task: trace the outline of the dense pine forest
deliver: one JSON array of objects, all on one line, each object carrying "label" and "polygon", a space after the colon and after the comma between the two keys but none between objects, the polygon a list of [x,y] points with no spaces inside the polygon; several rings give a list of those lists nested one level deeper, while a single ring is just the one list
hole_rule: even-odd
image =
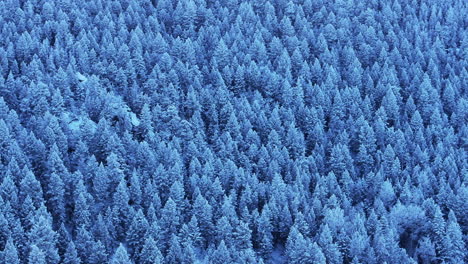
[{"label": "dense pine forest", "polygon": [[131,0],[0,0],[0,264],[83,264],[288,263],[292,264],[387,263],[467,263],[468,227],[468,62],[468,1],[462,0]]}]

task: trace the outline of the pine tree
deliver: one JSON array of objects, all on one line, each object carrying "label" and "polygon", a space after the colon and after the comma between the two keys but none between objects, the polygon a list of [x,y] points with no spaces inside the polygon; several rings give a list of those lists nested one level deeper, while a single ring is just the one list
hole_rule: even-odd
[{"label": "pine tree", "polygon": [[129,205],[129,200],[130,200],[126,182],[124,178],[122,178],[114,194],[113,199],[113,210],[115,210],[116,217],[115,221],[114,226],[119,237],[123,237],[125,234],[130,224],[130,218],[132,213],[132,209]]},{"label": "pine tree", "polygon": [[185,195],[185,191],[183,186],[179,181],[175,181],[170,188],[169,193],[170,191],[169,196],[175,203],[178,209],[182,214],[185,212],[187,205],[186,206]]},{"label": "pine tree", "polygon": [[116,250],[114,254],[111,258],[109,263],[112,264],[132,264],[133,262],[131,261],[125,248],[121,243]]},{"label": "pine tree", "polygon": [[370,171],[374,164],[373,154],[376,150],[376,139],[374,131],[372,127],[362,118],[359,119],[362,120],[363,124],[359,129],[358,133],[359,151],[358,149],[357,163],[361,166],[361,170],[365,175]]},{"label": "pine tree", "polygon": [[109,187],[110,181],[108,177],[108,173],[104,167],[102,163],[96,168],[96,171],[94,171],[93,176],[94,176],[92,180],[94,193],[97,201],[100,202],[105,202],[109,195],[108,189],[109,191]]},{"label": "pine tree", "polygon": [[444,257],[447,263],[461,263],[465,261],[466,255],[466,249],[462,234],[461,229],[459,225],[456,221],[450,221],[447,226],[447,228],[443,243],[444,251]]},{"label": "pine tree", "polygon": [[422,82],[420,85],[419,90],[419,104],[422,116],[424,121],[427,122],[429,121],[431,114],[432,116],[432,112],[438,105],[438,100],[437,100],[439,97],[436,90],[435,89],[432,85],[429,77],[426,73]]},{"label": "pine tree", "polygon": [[166,203],[162,211],[160,222],[161,227],[162,247],[163,251],[167,249],[170,245],[168,244],[170,240],[173,235],[177,234],[181,219],[180,218],[180,213],[174,201],[170,197]]},{"label": "pine tree", "polygon": [[64,255],[63,263],[66,264],[80,264],[81,262],[81,260],[78,255],[75,245],[72,240],[68,244],[66,251]]},{"label": "pine tree", "polygon": [[434,240],[437,253],[440,256],[443,252],[443,242],[446,228],[446,224],[439,206],[436,206],[433,218],[431,224],[431,229],[434,236]]},{"label": "pine tree", "polygon": [[326,263],[326,259],[319,246],[314,241],[313,243],[308,239],[306,238],[293,226],[287,240],[286,247],[286,255],[289,263]]},{"label": "pine tree", "polygon": [[394,189],[391,183],[387,180],[382,183],[380,190],[379,197],[383,203],[387,206],[389,206],[393,205],[394,200],[395,202],[396,197]]},{"label": "pine tree", "polygon": [[228,48],[225,43],[223,39],[221,39],[218,44],[214,52],[214,58],[215,58],[218,69],[223,69],[229,62],[229,58],[230,56]]},{"label": "pine tree", "polygon": [[169,246],[167,254],[165,258],[165,263],[172,264],[181,263],[182,259],[182,249],[180,245],[179,238],[174,234],[173,233],[169,241]]},{"label": "pine tree", "polygon": [[74,242],[80,259],[85,262],[87,262],[89,258],[93,255],[92,250],[92,243],[94,242],[91,233],[85,228],[86,227],[82,225],[77,228],[75,242]]},{"label": "pine tree", "polygon": [[148,104],[144,104],[142,109],[141,112],[140,119],[141,121],[139,127],[140,129],[139,134],[140,132],[142,138],[146,138],[148,134],[154,130],[152,123],[152,119],[151,112],[150,108]]},{"label": "pine tree", "polygon": [[271,220],[270,211],[266,205],[263,210],[259,220],[258,221],[258,228],[257,226],[258,234],[257,242],[259,246],[259,251],[261,255],[262,255],[264,259],[267,259],[270,254],[272,253],[273,249],[273,237],[272,233],[273,229],[271,224]]},{"label": "pine tree", "polygon": [[142,204],[142,193],[140,181],[140,178],[136,171],[134,170],[130,178],[130,188],[129,192],[130,196],[130,204],[135,205],[138,209]]},{"label": "pine tree", "polygon": [[206,241],[210,241],[213,231],[213,224],[212,219],[213,215],[211,206],[204,197],[200,194],[199,194],[195,200],[194,204],[193,205],[193,215],[195,215],[196,216],[199,223],[201,233],[205,240]]},{"label": "pine tree", "polygon": [[366,234],[363,234],[358,231],[355,231],[351,236],[347,252],[347,256],[348,254],[350,258],[358,257],[360,259],[364,259],[365,250],[370,247],[369,242],[369,240]]},{"label": "pine tree", "polygon": [[62,221],[65,220],[66,215],[65,206],[64,196],[65,194],[64,189],[65,191],[65,186],[60,176],[55,173],[51,173],[49,187],[47,192],[48,196],[48,200],[47,201],[49,208],[52,208],[52,212]]},{"label": "pine tree", "polygon": [[13,243],[12,239],[10,237],[7,242],[4,250],[2,253],[2,257],[3,263],[8,264],[20,264],[20,261],[17,248],[16,247]]},{"label": "pine tree", "polygon": [[345,170],[350,171],[351,171],[352,167],[352,158],[351,158],[349,150],[347,146],[342,144],[338,144],[333,147],[331,151],[330,164],[333,171],[336,175],[341,175]]},{"label": "pine tree", "polygon": [[388,124],[391,126],[397,125],[396,123],[399,119],[399,108],[396,96],[392,88],[389,88],[386,93],[382,101],[382,105],[384,108],[388,118]]},{"label": "pine tree", "polygon": [[140,263],[144,264],[161,263],[163,262],[163,257],[154,240],[152,236],[150,236],[146,238],[146,239],[141,252]]},{"label": "pine tree", "polygon": [[[31,250],[29,254],[28,261],[29,264],[48,264],[48,262],[46,262],[46,257],[43,251],[36,246],[37,245],[32,245],[31,248]],[[57,263],[56,261],[55,263]]]},{"label": "pine tree", "polygon": [[93,234],[94,234],[94,238],[103,242],[106,248],[111,248],[110,244],[112,239],[106,222],[105,221],[103,216],[99,213],[96,219],[92,228]]},{"label": "pine tree", "polygon": [[108,255],[106,251],[106,249],[101,241],[96,241],[98,242],[92,242],[91,245],[91,252],[94,252],[94,254],[90,255],[88,261],[93,264],[104,263],[108,261]]},{"label": "pine tree", "polygon": [[[19,208],[20,214],[21,223],[24,227],[25,231],[29,231],[31,229],[33,222],[33,216],[35,212],[35,208],[31,198],[30,199],[29,194],[24,200],[22,204],[20,210]],[[3,215],[4,214],[0,214],[0,223],[1,223],[6,220]],[[7,223],[6,225],[5,223],[4,227],[8,227]]]},{"label": "pine tree", "polygon": [[245,250],[250,249],[252,248],[251,235],[251,231],[248,225],[248,224],[243,221],[240,221],[238,225],[236,227],[233,234],[235,243],[236,244],[236,248],[240,250]]},{"label": "pine tree", "polygon": [[424,237],[419,243],[418,247],[416,251],[418,255],[420,260],[425,264],[434,261],[436,256],[435,247],[430,238],[426,237]]},{"label": "pine tree", "polygon": [[20,196],[23,202],[27,195],[28,196],[32,199],[36,208],[40,206],[43,202],[43,192],[40,183],[35,176],[30,170],[26,170],[25,173],[26,173],[24,177],[21,181],[19,191]]},{"label": "pine tree", "polygon": [[319,236],[318,244],[322,249],[327,261],[327,263],[341,263],[343,262],[343,258],[341,253],[337,244],[333,242],[333,238],[330,230],[327,224],[326,223],[323,227],[321,232]]},{"label": "pine tree", "polygon": [[198,221],[196,217],[197,216],[192,216],[190,220],[187,224],[183,224],[180,231],[181,235],[182,243],[185,246],[190,245],[193,247],[197,248],[202,246],[202,243],[203,239],[200,232],[199,227]]},{"label": "pine tree", "polygon": [[149,229],[149,225],[141,209],[140,208],[135,215],[127,233],[126,239],[129,246],[129,251],[134,260],[138,261],[141,257],[141,251],[143,248],[142,242]]},{"label": "pine tree", "polygon": [[79,193],[77,199],[75,200],[75,204],[73,217],[75,222],[88,228],[90,227],[91,218],[91,214],[89,210],[89,206],[83,193]]},{"label": "pine tree", "polygon": [[218,221],[216,225],[216,241],[219,242],[217,241],[221,242],[221,240],[228,241],[228,245],[231,245],[229,244],[232,240],[232,237],[233,229],[231,225],[226,216],[222,216]]},{"label": "pine tree", "polygon": [[[14,245],[15,245],[19,259],[24,259],[27,254],[26,255],[27,247],[27,240],[24,229],[21,225],[20,221],[16,220],[17,221],[10,220],[10,227],[12,231],[11,233],[11,237],[13,241],[15,241]],[[8,256],[7,251],[5,246],[5,252]],[[11,249],[10,252],[12,251]]]},{"label": "pine tree", "polygon": [[117,154],[112,152],[107,157],[107,169],[108,175],[110,182],[110,186],[111,186],[110,190],[114,190],[125,178],[124,172],[118,155]]},{"label": "pine tree", "polygon": [[231,260],[230,252],[229,251],[223,239],[221,241],[216,249],[210,259],[210,263],[217,264],[229,263]]},{"label": "pine tree", "polygon": [[44,255],[46,260],[48,264],[54,263],[58,263],[59,259],[60,259],[56,245],[57,241],[57,236],[56,232],[52,228],[52,220],[50,216],[46,211],[45,207],[41,207],[43,209],[39,208],[33,221],[33,225],[29,233],[29,241],[36,247],[41,251],[36,253],[35,255],[41,255],[40,252]]},{"label": "pine tree", "polygon": [[293,158],[297,159],[305,155],[305,145],[304,138],[303,134],[299,131],[295,127],[291,125],[288,130],[287,135],[287,145]]}]

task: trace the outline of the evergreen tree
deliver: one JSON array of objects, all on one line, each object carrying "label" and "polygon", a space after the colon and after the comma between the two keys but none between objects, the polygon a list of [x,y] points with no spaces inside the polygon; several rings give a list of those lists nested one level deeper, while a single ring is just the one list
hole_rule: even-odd
[{"label": "evergreen tree", "polygon": [[109,195],[108,193],[110,181],[108,177],[108,173],[104,167],[102,163],[96,168],[96,171],[94,171],[93,176],[94,176],[92,180],[94,193],[97,201],[102,202],[106,201],[106,200]]},{"label": "evergreen tree", "polygon": [[111,237],[108,226],[103,217],[100,213],[96,219],[94,223],[93,230],[94,237],[99,240],[104,242],[106,248],[110,248]]},{"label": "evergreen tree", "polygon": [[417,253],[419,258],[422,263],[430,263],[435,260],[436,254],[434,245],[431,240],[427,237],[424,237],[419,243],[417,250]]},{"label": "evergreen tree", "polygon": [[20,196],[23,202],[27,195],[31,198],[36,208],[40,206],[43,202],[43,192],[40,183],[35,176],[30,170],[25,170],[25,175],[23,179],[21,181],[19,191]]},{"label": "evergreen tree", "polygon": [[136,171],[133,171],[133,172],[130,178],[130,188],[129,192],[130,196],[129,195],[130,200],[130,204],[134,204],[137,208],[142,205],[142,193],[140,181],[140,178]]},{"label": "evergreen tree", "polygon": [[46,257],[44,253],[36,245],[32,245],[31,248],[31,250],[29,254],[28,261],[29,264],[46,264],[49,262],[46,262]]},{"label": "evergreen tree", "polygon": [[289,263],[326,263],[326,259],[322,251],[319,246],[315,243],[306,238],[293,226],[287,240],[286,248],[286,252],[287,258]]},{"label": "evergreen tree", "polygon": [[109,263],[114,264],[129,264],[133,263],[130,259],[127,252],[125,248],[122,244],[120,244],[111,258]]},{"label": "evergreen tree", "polygon": [[167,254],[165,258],[165,263],[175,264],[176,263],[181,263],[182,259],[182,250],[180,245],[179,238],[174,234],[173,233],[169,243],[169,246]]},{"label": "evergreen tree", "polygon": [[258,238],[257,242],[260,250],[259,250],[264,259],[267,259],[270,254],[272,253],[273,249],[273,239],[271,222],[270,215],[270,211],[266,205],[263,210],[259,220],[258,221]]},{"label": "evergreen tree", "polygon": [[127,187],[127,184],[124,178],[122,178],[114,194],[113,199],[114,204],[113,209],[115,213],[115,217],[116,217],[114,226],[116,230],[119,235],[119,237],[123,237],[127,229],[130,224],[130,219],[132,211],[130,210],[132,209],[129,205],[129,200],[130,200]]},{"label": "evergreen tree", "polygon": [[169,196],[175,203],[178,209],[181,213],[184,213],[187,206],[186,207],[185,195],[185,191],[182,184],[178,181],[175,181],[170,188],[169,193],[170,191]]},{"label": "evergreen tree", "polygon": [[133,219],[132,224],[130,225],[126,239],[129,246],[130,246],[129,250],[134,259],[138,261],[141,257],[141,251],[143,248],[142,242],[149,229],[149,225],[141,209],[137,211],[137,212]]},{"label": "evergreen tree", "polygon": [[252,248],[251,235],[251,231],[247,223],[240,221],[236,228],[235,228],[233,236],[234,236],[234,240],[237,248],[240,250],[245,250],[250,249]]},{"label": "evergreen tree", "polygon": [[431,229],[434,235],[434,241],[436,245],[436,248],[438,255],[441,255],[443,251],[443,241],[446,228],[446,224],[439,206],[436,206],[433,218],[431,224]]},{"label": "evergreen tree", "polygon": [[68,264],[80,264],[81,262],[81,261],[79,257],[75,246],[72,240],[68,244],[65,254],[64,253],[63,263]]},{"label": "evergreen tree", "polygon": [[341,175],[345,170],[350,171],[351,171],[352,167],[352,159],[350,155],[348,147],[344,145],[340,144],[338,144],[333,147],[331,151],[330,164],[333,171],[336,175]]},{"label": "evergreen tree", "polygon": [[399,121],[399,108],[396,96],[392,88],[389,88],[386,93],[382,101],[382,106],[384,107],[386,114],[387,112],[388,124],[392,127],[398,119]]},{"label": "evergreen tree", "polygon": [[161,235],[163,242],[163,250],[167,249],[169,245],[169,242],[172,236],[173,235],[177,234],[181,219],[180,218],[180,213],[174,201],[170,197],[164,207],[162,211],[160,222],[162,234]]},{"label": "evergreen tree", "polygon": [[20,261],[17,249],[13,242],[11,238],[7,241],[4,251],[2,253],[2,259],[5,264],[18,264],[21,262]]},{"label": "evergreen tree", "polygon": [[83,261],[88,261],[89,258],[93,255],[92,253],[93,241],[94,243],[92,236],[88,230],[82,225],[77,229],[76,234],[75,243],[79,258]]},{"label": "evergreen tree", "polygon": [[[44,211],[47,210],[43,207],[38,209],[31,229],[29,233],[29,241],[34,244],[32,251],[35,252],[35,258],[43,254],[48,264],[53,263],[58,263],[59,259],[58,251],[56,246],[57,240],[57,236],[56,232],[52,228],[51,216]],[[39,251],[34,249],[35,246]]]},{"label": "evergreen tree", "polygon": [[194,216],[192,216],[190,221],[187,224],[183,224],[180,231],[181,235],[182,243],[185,246],[190,245],[196,248],[201,246],[203,240],[200,232],[197,218]]},{"label": "evergreen tree", "polygon": [[93,255],[89,256],[89,263],[97,264],[98,263],[103,263],[108,261],[108,256],[106,252],[106,249],[101,241],[96,241],[98,242],[93,242],[91,245],[91,252],[95,252]]},{"label": "evergreen tree", "polygon": [[56,173],[52,173],[50,177],[50,182],[47,194],[48,194],[48,200],[47,200],[49,208],[52,208],[52,212],[54,212],[58,217],[61,221],[65,220],[66,215],[65,206],[65,202],[64,198],[65,192],[65,186],[62,180]]},{"label": "evergreen tree", "polygon": [[327,261],[327,263],[342,263],[343,259],[342,255],[337,244],[333,242],[333,238],[330,230],[326,224],[325,224],[319,236],[318,244],[322,249]]},{"label": "evergreen tree", "polygon": [[228,244],[228,246],[231,240],[232,242],[232,235],[233,229],[226,216],[222,216],[218,221],[216,225],[216,241],[220,241],[222,240],[229,241]]},{"label": "evergreen tree", "polygon": [[152,236],[150,236],[146,238],[146,239],[141,252],[140,263],[145,264],[158,263],[162,263],[163,261],[163,257],[154,240]]},{"label": "evergreen tree", "polygon": [[89,210],[89,206],[83,193],[79,193],[77,198],[75,202],[74,213],[73,215],[76,222],[86,227],[89,227],[90,225],[91,218],[91,214]]},{"label": "evergreen tree", "polygon": [[213,254],[210,259],[210,262],[216,264],[220,264],[224,263],[229,262],[231,261],[231,257],[228,249],[223,239],[219,244],[215,251],[214,250]]},{"label": "evergreen tree", "polygon": [[201,233],[205,240],[210,240],[212,235],[213,230],[212,215],[212,208],[204,197],[200,194],[199,194],[197,198],[195,200],[193,207],[193,215],[195,215],[196,216],[199,223]]},{"label": "evergreen tree", "polygon": [[460,227],[456,221],[452,221],[448,223],[448,224],[445,236],[443,243],[444,251],[443,257],[444,257],[447,263],[458,263],[463,262],[466,256],[466,249],[462,233]]}]

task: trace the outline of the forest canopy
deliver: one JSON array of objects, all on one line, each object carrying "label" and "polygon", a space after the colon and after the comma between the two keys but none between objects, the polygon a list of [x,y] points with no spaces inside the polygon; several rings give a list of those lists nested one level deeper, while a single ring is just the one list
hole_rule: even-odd
[{"label": "forest canopy", "polygon": [[468,1],[458,0],[246,0],[85,0],[3,0],[0,7],[0,262],[8,264],[42,264],[259,263],[322,264],[354,263],[466,263],[468,238],[468,141],[468,64]]}]

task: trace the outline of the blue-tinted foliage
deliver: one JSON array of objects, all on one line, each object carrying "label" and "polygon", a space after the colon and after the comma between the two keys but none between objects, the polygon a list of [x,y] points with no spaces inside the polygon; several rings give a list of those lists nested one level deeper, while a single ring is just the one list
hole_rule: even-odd
[{"label": "blue-tinted foliage", "polygon": [[0,264],[107,263],[466,263],[468,235],[467,138],[468,134],[467,1],[277,0],[222,1],[204,0],[140,0],[86,1],[0,0],[0,251]]}]

